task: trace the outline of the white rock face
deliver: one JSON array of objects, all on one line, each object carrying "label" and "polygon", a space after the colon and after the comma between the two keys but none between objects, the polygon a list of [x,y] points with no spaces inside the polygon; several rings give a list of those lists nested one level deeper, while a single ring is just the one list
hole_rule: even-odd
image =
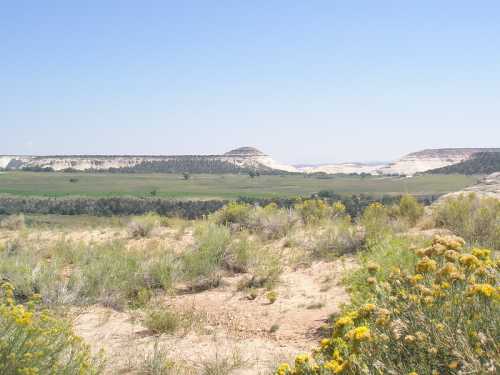
[{"label": "white rock face", "polygon": [[201,158],[206,161],[211,161],[228,163],[244,169],[269,170],[274,170],[292,172],[297,172],[297,169],[291,166],[278,163],[272,158],[256,149],[249,147],[244,147],[230,151],[223,155],[168,156],[107,156],[103,155],[79,156],[0,156],[0,169],[22,170],[24,168],[51,168],[55,171],[60,171],[70,169],[79,171],[98,170],[108,170],[112,168],[126,168],[133,167],[145,162],[156,162],[177,160],[181,161],[187,158]]},{"label": "white rock face", "polygon": [[374,175],[379,174],[378,170],[386,166],[383,164],[372,165],[359,163],[341,163],[339,164],[330,164],[314,166],[303,166],[298,168],[301,172],[310,174],[311,173],[343,174],[350,174],[355,173],[359,174],[363,173],[372,174]]},{"label": "white rock face", "polygon": [[476,148],[456,148],[452,149],[431,149],[409,154],[389,165],[380,169],[379,173],[384,174],[413,175],[420,172],[425,172],[434,169],[456,164],[468,159],[474,154],[478,152],[490,152],[494,151],[498,152],[500,149]]}]

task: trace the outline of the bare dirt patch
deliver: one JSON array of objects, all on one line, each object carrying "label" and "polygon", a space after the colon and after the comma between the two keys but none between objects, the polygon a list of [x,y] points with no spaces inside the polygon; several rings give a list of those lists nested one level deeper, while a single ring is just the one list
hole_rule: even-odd
[{"label": "bare dirt patch", "polygon": [[202,325],[184,334],[155,336],[143,326],[140,313],[115,311],[100,307],[93,307],[82,313],[74,321],[76,333],[85,339],[95,351],[104,350],[108,361],[106,373],[138,373],[141,361],[153,351],[156,345],[166,351],[170,360],[180,365],[186,373],[202,373],[207,364],[237,358],[232,374],[269,374],[276,364],[284,360],[289,360],[298,353],[310,351],[317,343],[319,330],[331,314],[339,311],[340,306],[348,301],[348,295],[340,283],[344,271],[355,268],[354,258],[348,257],[341,260],[314,263],[311,267],[294,270],[288,269],[282,274],[281,282],[275,290],[278,296],[274,303],[269,303],[265,290],[259,290],[256,299],[249,300],[246,292],[237,290],[238,281],[244,276],[224,278],[222,287],[195,294],[188,294],[162,298],[160,303],[163,308],[178,311],[192,309],[203,315],[205,320]]}]

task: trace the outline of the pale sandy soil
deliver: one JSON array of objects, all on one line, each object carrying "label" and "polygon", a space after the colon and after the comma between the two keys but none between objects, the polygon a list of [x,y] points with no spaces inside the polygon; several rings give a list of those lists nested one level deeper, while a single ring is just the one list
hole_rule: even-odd
[{"label": "pale sandy soil", "polygon": [[[339,283],[344,271],[356,267],[352,257],[333,262],[313,264],[310,268],[285,271],[277,288],[278,298],[274,305],[268,302],[264,292],[254,300],[249,300],[244,292],[237,291],[236,285],[241,276],[224,279],[223,286],[205,292],[162,298],[161,304],[164,308],[179,311],[191,308],[203,317],[202,325],[185,334],[154,336],[141,323],[141,317],[131,312],[119,312],[100,307],[91,307],[77,317],[74,322],[75,331],[88,342],[94,351],[103,349],[108,359],[107,373],[135,373],[137,367],[154,348],[156,343],[167,352],[170,359],[195,373],[202,373],[204,363],[238,357],[240,364],[230,373],[237,374],[270,374],[278,362],[292,359],[299,353],[308,352],[317,345],[319,330],[330,314],[339,312],[340,306],[348,301],[348,295]],[[275,333],[269,332],[274,324],[279,327]]]},{"label": "pale sandy soil", "polygon": [[[354,257],[344,257],[331,262],[318,262],[293,268],[286,267],[275,290],[278,295],[276,302],[270,305],[266,297],[266,290],[259,289],[257,298],[253,300],[248,299],[248,291],[238,291],[238,282],[249,275],[239,275],[223,278],[222,285],[217,288],[194,294],[166,295],[157,298],[157,306],[174,311],[191,311],[198,319],[191,329],[174,334],[155,335],[143,326],[144,310],[119,311],[99,306],[93,306],[70,310],[75,330],[90,346],[94,353],[103,351],[107,360],[105,374],[139,374],[145,358],[152,355],[156,347],[179,367],[172,373],[187,374],[202,374],[206,364],[227,361],[235,365],[230,374],[270,374],[277,364],[284,361],[292,361],[297,354],[308,352],[318,344],[319,331],[331,314],[338,313],[342,304],[348,302],[348,295],[340,283],[345,272],[356,267]],[[193,245],[193,232],[191,227],[182,232],[175,228],[161,228],[148,239],[131,239],[125,228],[104,228],[57,231],[46,229],[32,229],[24,234],[6,230],[0,231],[0,244],[18,237],[31,244],[35,251],[62,240],[87,243],[104,243],[114,240],[124,240],[130,247],[147,249],[152,245],[163,245],[180,252]],[[267,246],[283,247],[284,239]]]}]

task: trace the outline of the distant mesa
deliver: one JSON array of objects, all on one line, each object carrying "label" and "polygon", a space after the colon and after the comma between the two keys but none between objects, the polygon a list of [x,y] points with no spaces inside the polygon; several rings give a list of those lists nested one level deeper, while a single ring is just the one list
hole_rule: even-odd
[{"label": "distant mesa", "polygon": [[239,156],[248,157],[263,156],[267,156],[266,154],[255,148],[246,146],[247,147],[242,147],[234,149],[224,154],[226,156]]},{"label": "distant mesa", "polygon": [[391,163],[366,164],[358,163],[346,163],[323,165],[301,165],[293,166],[277,162],[273,158],[254,147],[245,146],[234,149],[221,155],[103,155],[16,156],[10,155],[0,155],[0,170],[49,171],[108,171],[118,173],[149,173],[153,172],[170,173],[248,173],[252,170],[267,174],[295,173],[314,174],[351,174],[392,175],[409,176],[430,171],[434,173],[449,173],[482,174],[495,172],[499,170],[500,148],[473,148],[467,149],[461,148],[429,149],[409,154]]}]

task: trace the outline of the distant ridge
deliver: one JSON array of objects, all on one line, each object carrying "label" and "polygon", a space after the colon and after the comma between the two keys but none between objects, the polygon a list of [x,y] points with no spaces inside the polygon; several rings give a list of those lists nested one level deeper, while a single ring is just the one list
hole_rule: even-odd
[{"label": "distant ridge", "polygon": [[491,174],[496,172],[500,172],[500,152],[479,152],[472,155],[470,158],[459,163],[436,169],[426,172],[432,174],[463,174],[467,175],[480,174]]},{"label": "distant ridge", "polygon": [[234,149],[222,155],[96,155],[62,155],[40,156],[20,156],[12,155],[0,156],[0,169],[7,170],[42,171],[105,171],[119,173],[148,173],[152,172],[175,173],[247,173],[251,171],[270,174],[289,172],[298,172],[294,167],[278,163],[261,151],[253,147],[246,146]]}]

